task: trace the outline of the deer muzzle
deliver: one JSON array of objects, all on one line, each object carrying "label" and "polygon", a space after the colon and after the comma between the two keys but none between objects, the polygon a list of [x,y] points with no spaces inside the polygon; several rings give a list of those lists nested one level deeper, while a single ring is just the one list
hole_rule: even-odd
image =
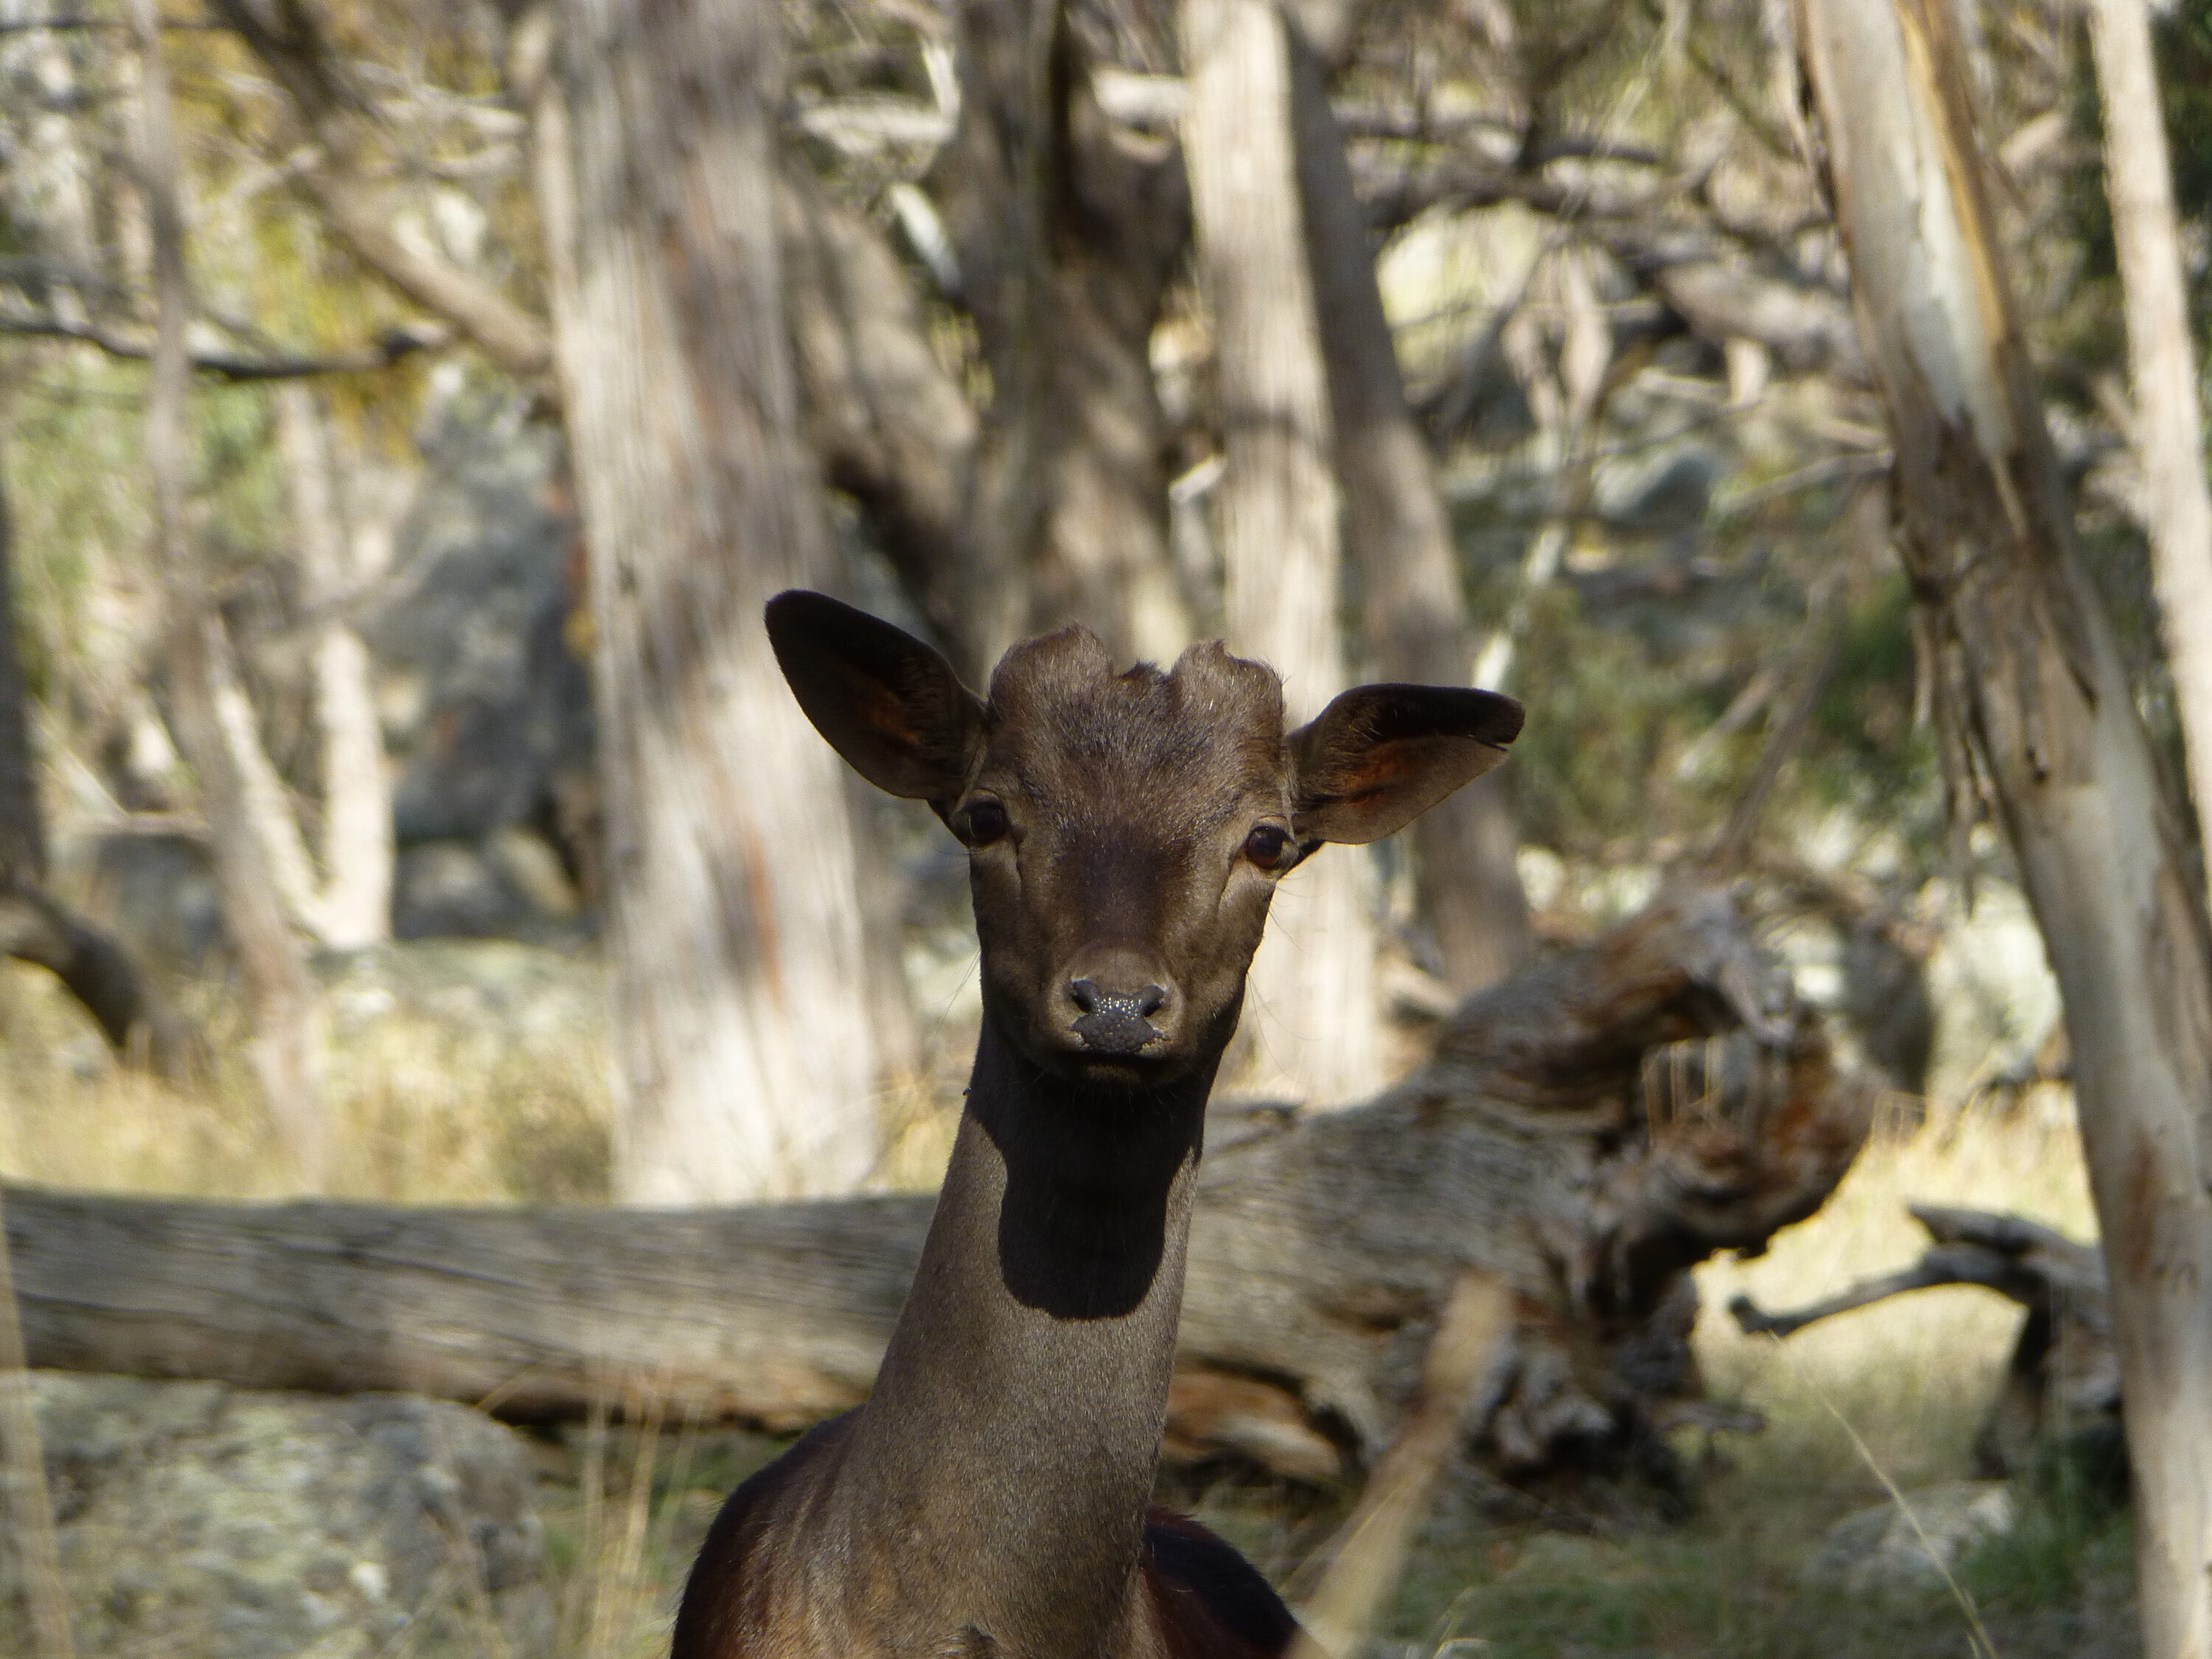
[{"label": "deer muzzle", "polygon": [[1110,1055],[1133,1055],[1162,1036],[1149,1018],[1169,1000],[1165,988],[1153,982],[1127,990],[1106,989],[1087,976],[1070,981],[1067,988],[1069,998],[1081,1012],[1070,1027],[1089,1051]]}]

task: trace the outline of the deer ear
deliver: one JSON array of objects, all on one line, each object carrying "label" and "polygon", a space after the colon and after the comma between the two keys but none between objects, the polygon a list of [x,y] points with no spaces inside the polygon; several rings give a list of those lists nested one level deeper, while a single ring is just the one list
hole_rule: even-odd
[{"label": "deer ear", "polygon": [[1521,731],[1524,710],[1515,699],[1489,691],[1408,684],[1373,684],[1354,688],[1337,696],[1316,719],[1290,735],[1294,833],[1301,842],[1367,842],[1389,836],[1505,758],[1505,748]]},{"label": "deer ear", "polygon": [[801,708],[822,736],[867,781],[895,796],[927,800],[944,810],[966,785],[983,733],[983,708],[939,652],[888,623],[817,592],[793,589],[776,595],[766,606],[766,628],[778,662]]}]

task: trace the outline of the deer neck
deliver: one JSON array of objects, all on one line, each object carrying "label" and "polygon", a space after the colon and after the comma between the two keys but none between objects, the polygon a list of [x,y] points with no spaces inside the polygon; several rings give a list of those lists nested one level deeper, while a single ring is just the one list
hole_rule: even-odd
[{"label": "deer neck", "polygon": [[966,1109],[921,1262],[869,1402],[855,1426],[843,1484],[876,1582],[870,1601],[907,1616],[973,1626],[1002,1652],[1073,1656],[1114,1650],[1128,1619],[1165,1410],[1211,1066],[1156,1092],[1094,1090],[1042,1073],[1005,1042],[988,1009]]}]

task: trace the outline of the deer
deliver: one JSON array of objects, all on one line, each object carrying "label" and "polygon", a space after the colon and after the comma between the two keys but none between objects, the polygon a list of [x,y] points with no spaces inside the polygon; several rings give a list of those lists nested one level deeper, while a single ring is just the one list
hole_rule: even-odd
[{"label": "deer", "polygon": [[672,1659],[1232,1659],[1285,1653],[1298,1626],[1259,1571],[1199,1522],[1151,1505],[1165,1416],[1206,1110],[1278,883],[1325,843],[1366,843],[1394,832],[1503,759],[1524,717],[1512,698],[1467,687],[1359,685],[1287,734],[1278,674],[1213,642],[1191,646],[1167,672],[1146,663],[1119,672],[1099,639],[1075,625],[1013,646],[975,696],[935,649],[891,624],[822,594],[793,589],[768,604],[768,639],[804,714],[862,778],[894,795],[925,802],[966,849],[980,953],[981,1030],[962,1117],[917,1270],[866,1401],[812,1430],[730,1495],[695,1559],[675,1621]]}]

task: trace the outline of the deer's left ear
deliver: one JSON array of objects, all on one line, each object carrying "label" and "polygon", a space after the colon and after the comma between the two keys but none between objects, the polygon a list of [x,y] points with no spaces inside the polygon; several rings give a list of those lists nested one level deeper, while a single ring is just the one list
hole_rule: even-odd
[{"label": "deer's left ear", "polygon": [[984,709],[938,652],[886,622],[817,592],[789,589],[768,602],[765,619],[769,641],[793,695],[817,730],[865,779],[895,796],[927,800],[943,815],[963,787],[983,739]]},{"label": "deer's left ear", "polygon": [[1293,832],[1301,842],[1364,843],[1391,834],[1505,758],[1505,749],[1522,728],[1523,709],[1513,698],[1483,690],[1407,684],[1370,684],[1339,695],[1319,716],[1286,738],[1292,769]]}]

